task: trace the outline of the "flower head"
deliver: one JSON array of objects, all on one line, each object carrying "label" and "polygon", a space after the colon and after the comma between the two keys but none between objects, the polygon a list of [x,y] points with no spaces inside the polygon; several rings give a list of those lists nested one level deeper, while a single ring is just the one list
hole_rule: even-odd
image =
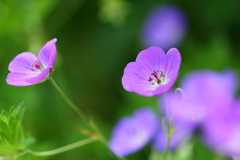
[{"label": "flower head", "polygon": [[175,92],[169,92],[165,98],[166,107],[165,108],[168,113],[175,118],[180,119],[186,122],[193,123],[200,123],[207,117],[212,113],[218,110],[227,106],[233,99],[237,84],[236,75],[233,71],[229,70],[221,73],[219,73],[209,70],[204,70],[200,71],[196,71],[189,74],[183,79],[181,87],[185,94],[183,97],[179,96],[175,96]]},{"label": "flower head", "polygon": [[9,85],[20,86],[25,86],[32,85],[38,83],[42,81],[49,75],[51,70],[52,70],[56,57],[56,48],[55,44],[57,40],[56,38],[55,38],[45,44],[40,51],[37,58],[33,53],[28,52],[24,52],[16,56],[10,63],[8,68],[11,73],[9,73],[6,80]]},{"label": "flower head", "polygon": [[[175,128],[178,128],[171,138],[170,149],[174,149],[190,138],[192,133],[198,126],[202,126],[204,138],[209,146],[215,149],[219,150],[218,146],[221,144],[221,152],[229,153],[232,148],[228,148],[229,146],[225,145],[224,142],[229,143],[234,150],[232,151],[236,152],[236,148],[239,148],[240,144],[239,138],[237,143],[231,144],[235,141],[231,137],[235,136],[240,133],[237,123],[239,124],[239,115],[239,111],[237,116],[233,116],[237,114],[236,110],[232,112],[229,111],[229,107],[233,100],[234,94],[237,84],[236,74],[232,71],[228,70],[222,73],[218,73],[210,70],[204,70],[191,73],[184,78],[181,87],[183,91],[176,90],[175,92],[171,91],[161,98],[161,108],[164,115],[172,118]],[[153,146],[161,152],[166,144],[166,138],[161,130]]]},{"label": "flower head", "polygon": [[166,4],[164,5],[158,6],[153,8],[150,12],[147,18],[143,27],[142,36],[142,40],[143,44],[147,47],[152,46],[158,46],[164,49],[165,50],[167,50],[173,47],[177,47],[180,44],[184,37],[186,33],[187,25],[187,20],[186,16],[180,8],[175,5]]},{"label": "flower head", "polygon": [[158,95],[169,90],[174,83],[178,75],[178,71],[180,66],[181,60],[181,56],[179,51],[175,48],[170,49],[166,55],[161,48],[154,46],[140,52],[136,59],[136,62],[130,62],[124,70],[124,74],[122,78],[122,84],[125,89],[130,92],[135,92],[140,95],[149,96],[147,97]]},{"label": "flower head", "polygon": [[202,133],[203,133],[202,137],[205,143],[212,149],[222,155],[227,156],[239,157],[240,155],[240,149],[239,151],[240,145],[240,100],[238,99],[233,102],[225,108],[222,109],[217,111],[207,118],[202,125]]},{"label": "flower head", "polygon": [[112,139],[110,140],[109,145],[113,152],[117,155],[121,157],[131,154],[140,150],[141,149],[152,139],[156,132],[159,124],[158,119],[154,113],[150,108],[142,108],[136,111],[135,111],[134,115],[130,117],[125,117],[120,120],[117,124],[113,131],[112,135]]}]

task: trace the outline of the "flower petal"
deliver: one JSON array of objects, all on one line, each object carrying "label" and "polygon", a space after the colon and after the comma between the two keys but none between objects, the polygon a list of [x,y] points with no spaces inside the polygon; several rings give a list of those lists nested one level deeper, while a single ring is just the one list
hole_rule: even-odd
[{"label": "flower petal", "polygon": [[114,153],[121,157],[131,154],[140,150],[141,149],[152,139],[156,132],[158,127],[158,119],[154,113],[150,108],[145,107],[139,109],[135,112],[133,116],[129,117],[125,117],[120,120],[115,127],[113,131],[112,137],[109,143],[110,148],[111,148]]},{"label": "flower petal", "polygon": [[148,81],[149,76],[151,73],[151,72],[147,66],[136,62],[130,62],[126,67],[124,71],[124,74],[122,78],[122,84],[124,88],[125,89],[130,92],[135,92],[141,95],[146,96],[151,96],[151,91],[152,91],[150,87],[151,83],[149,82]]},{"label": "flower petal", "polygon": [[166,57],[166,56],[164,52],[161,48],[154,46],[152,46],[145,50],[141,51],[137,57],[136,62],[146,65],[152,72],[158,70],[163,70],[163,68],[161,68],[165,65]]},{"label": "flower petal", "polygon": [[56,59],[56,48],[55,44],[57,40],[56,38],[55,38],[50,41],[49,41],[43,46],[38,55],[38,58],[40,62],[45,69],[49,67],[52,67]]},{"label": "flower petal", "polygon": [[168,78],[173,79],[175,78],[176,79],[178,75],[178,72],[180,67],[181,59],[181,55],[177,48],[172,48],[167,52],[166,57],[166,61],[165,72],[164,72],[167,76],[168,74]]},{"label": "flower petal", "polygon": [[10,62],[9,67],[8,66],[9,71],[13,72],[24,73],[31,75],[35,75],[40,74],[40,71],[38,70],[33,71],[32,68],[32,64],[33,64],[37,61],[38,61],[37,57],[33,54],[29,52],[24,52],[18,55]]},{"label": "flower petal", "polygon": [[9,73],[6,80],[9,85],[18,86],[28,86],[33,84],[35,84],[31,82],[27,82],[27,80],[32,78],[36,76],[37,75],[25,73],[11,72],[13,73]]},{"label": "flower petal", "polygon": [[29,79],[26,80],[27,82],[35,84],[40,82],[46,78],[49,74],[51,69],[53,68],[51,67],[48,68],[42,71],[42,73],[35,77],[33,77]]},{"label": "flower petal", "polygon": [[237,77],[234,71],[226,71],[222,73],[220,73],[210,70],[203,70],[201,71],[193,72],[189,74],[183,79],[182,83],[182,87],[184,91],[185,91],[187,95],[196,101],[196,104],[204,104],[205,107],[204,107],[206,111],[210,113],[211,111],[213,112],[216,108],[217,110],[221,107],[226,107],[226,104],[229,104],[233,99],[237,86]]}]

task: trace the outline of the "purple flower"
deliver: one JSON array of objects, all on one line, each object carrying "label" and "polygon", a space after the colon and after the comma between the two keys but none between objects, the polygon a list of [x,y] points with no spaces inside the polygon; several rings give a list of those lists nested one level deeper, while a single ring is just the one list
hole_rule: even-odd
[{"label": "purple flower", "polygon": [[222,73],[218,73],[213,71],[207,70],[199,71],[191,73],[184,78],[181,87],[185,94],[184,98],[177,96],[173,96],[173,93],[168,93],[167,99],[165,101],[168,114],[170,114],[176,118],[185,121],[192,123],[200,123],[208,116],[213,112],[223,107],[223,108],[227,106],[233,99],[237,84],[236,76],[234,72],[229,70]]},{"label": "purple flower", "polygon": [[159,122],[153,111],[149,108],[144,107],[146,108],[137,109],[139,110],[135,111],[134,115],[130,117],[125,117],[120,120],[115,127],[112,134],[112,139],[110,140],[109,145],[113,152],[117,155],[121,157],[123,157],[138,151],[141,149],[152,139],[156,132],[159,125]]},{"label": "purple flower", "polygon": [[[190,118],[181,117],[181,115],[178,115],[178,110],[182,110],[188,112],[184,107],[177,104],[182,102],[186,98],[184,94],[175,92],[168,92],[168,93],[160,98],[160,102],[161,110],[163,114],[163,116],[168,118],[172,121],[174,129],[175,130],[170,140],[170,144],[169,147],[170,151],[172,151],[176,149],[180,146],[186,143],[190,138],[192,134],[196,127],[196,123]],[[157,150],[161,152],[165,150],[167,142],[167,138],[165,132],[164,134],[163,129],[160,129],[158,134],[155,140],[154,139],[153,147]],[[167,130],[167,124],[165,124],[165,130]],[[174,114],[176,113],[177,115]]]},{"label": "purple flower", "polygon": [[24,52],[16,56],[10,63],[8,68],[11,73],[9,73],[6,80],[9,85],[20,86],[26,86],[35,84],[40,82],[44,80],[49,75],[51,70],[52,70],[56,57],[56,48],[55,44],[57,40],[56,38],[55,38],[45,44],[40,51],[37,58],[33,53],[28,52]]},{"label": "purple flower", "polygon": [[[236,76],[234,72],[229,70],[222,73],[218,73],[213,71],[207,70],[190,73],[184,79],[181,87],[183,91],[171,91],[161,98],[161,108],[163,113],[165,117],[170,117],[173,121],[175,128],[178,128],[171,138],[170,149],[176,149],[180,145],[186,142],[191,136],[196,127],[197,127],[203,123],[213,115],[218,113],[219,110],[225,110],[230,103],[232,102],[234,93],[236,89],[237,83]],[[165,147],[167,139],[161,129],[155,142],[153,147],[162,152]]]},{"label": "purple flower", "polygon": [[[197,121],[201,122],[205,118],[213,112],[220,109],[226,107],[230,103],[231,103],[234,98],[234,93],[237,87],[237,77],[235,72],[231,70],[227,70],[221,73],[216,72],[209,70],[204,70],[202,71],[194,72],[190,74],[183,79],[182,88],[188,97],[188,102],[183,102],[183,107],[185,108],[185,112],[191,113],[192,117]],[[186,115],[182,111],[182,116]],[[181,112],[178,108],[179,113]]]},{"label": "purple flower", "polygon": [[149,14],[144,24],[142,34],[142,40],[143,44],[147,47],[152,46],[158,46],[164,49],[165,51],[173,47],[177,47],[180,44],[184,37],[186,33],[187,25],[187,20],[186,16],[180,8],[174,5],[161,5],[163,6],[158,6],[153,8]]},{"label": "purple flower", "polygon": [[181,56],[179,51],[175,47],[169,50],[166,55],[162,49],[158,47],[154,46],[140,52],[136,59],[136,62],[130,62],[124,70],[124,74],[122,78],[122,84],[125,89],[130,92],[135,92],[140,95],[149,96],[147,97],[158,95],[169,90],[174,83],[178,75],[178,71],[180,66],[181,60]]},{"label": "purple flower", "polygon": [[226,108],[218,110],[206,119],[205,120],[202,124],[202,128],[203,135],[202,137],[205,143],[211,148],[220,154],[227,156],[240,157],[240,100],[238,99],[231,104],[226,107]]}]

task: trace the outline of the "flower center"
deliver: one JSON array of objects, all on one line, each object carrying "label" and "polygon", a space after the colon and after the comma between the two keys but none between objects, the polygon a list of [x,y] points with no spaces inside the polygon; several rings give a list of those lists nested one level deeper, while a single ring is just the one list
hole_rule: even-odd
[{"label": "flower center", "polygon": [[31,70],[33,71],[42,70],[42,69],[41,65],[39,61],[35,61],[32,65]]},{"label": "flower center", "polygon": [[151,76],[149,76],[148,82],[151,82],[152,85],[156,85],[159,86],[161,84],[165,84],[166,83],[165,80],[166,82],[166,77],[162,71],[156,70],[155,72],[155,69],[153,73],[151,73]]}]

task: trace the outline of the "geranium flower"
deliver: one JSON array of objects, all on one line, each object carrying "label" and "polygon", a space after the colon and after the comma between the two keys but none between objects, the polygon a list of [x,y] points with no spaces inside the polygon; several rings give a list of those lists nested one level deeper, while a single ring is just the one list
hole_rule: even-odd
[{"label": "geranium flower", "polygon": [[142,38],[142,42],[146,47],[155,46],[161,47],[165,51],[173,47],[177,47],[182,41],[184,38],[186,34],[187,28],[187,18],[181,8],[176,5],[168,4],[164,4],[166,5],[155,6],[152,8],[146,19],[143,26],[141,40]]},{"label": "geranium flower", "polygon": [[[230,70],[220,73],[209,70],[204,70],[202,71],[196,71],[186,76],[183,80],[181,87],[183,91],[182,92],[174,91],[176,92],[170,91],[164,96],[160,100],[162,112],[166,117],[171,117],[171,118],[176,129],[177,127],[176,133],[174,133],[170,142],[170,150],[178,147],[191,137],[191,135],[198,126],[202,126],[203,131],[205,134],[204,140],[213,148],[220,151],[219,147],[221,143],[221,153],[225,152],[229,154],[231,149],[229,147],[233,147],[235,153],[240,144],[239,139],[231,138],[236,135],[235,132],[240,133],[240,132],[235,131],[239,129],[237,123],[239,123],[239,113],[238,111],[238,116],[233,116],[237,114],[236,109],[232,112],[229,112],[231,104],[234,99],[234,93],[237,87],[237,77],[234,71]],[[164,149],[167,139],[161,130],[154,144],[154,148],[160,151]],[[229,114],[234,112],[236,114]],[[236,141],[233,145],[232,143]]]},{"label": "geranium flower", "polygon": [[28,52],[24,52],[16,56],[10,63],[8,68],[11,73],[9,73],[6,80],[9,85],[20,86],[26,86],[35,84],[45,80],[45,78],[49,75],[51,70],[52,70],[56,57],[56,48],[55,44],[57,40],[56,38],[55,38],[45,44],[40,51],[37,58],[33,53]]},{"label": "geranium flower", "polygon": [[202,132],[202,137],[204,142],[212,149],[222,155],[227,156],[236,157],[240,157],[240,149],[239,151],[240,145],[240,99],[238,99],[234,101],[229,105],[224,108],[218,110],[214,113],[213,113],[203,122],[201,126]]},{"label": "geranium flower", "polygon": [[167,96],[165,96],[165,102],[167,107],[165,107],[168,113],[172,115],[175,118],[190,122],[191,123],[201,123],[206,117],[223,107],[226,107],[233,99],[237,84],[237,80],[236,75],[233,71],[230,70],[220,73],[209,70],[204,70],[200,71],[196,71],[189,74],[183,79],[181,87],[185,94],[185,97],[175,96],[173,92],[168,92]]},{"label": "geranium flower", "polygon": [[125,117],[120,120],[115,127],[112,134],[112,138],[109,143],[109,147],[111,148],[114,153],[120,157],[123,157],[138,151],[141,149],[152,139],[156,132],[159,125],[159,123],[158,119],[154,113],[150,108],[146,108],[137,109],[139,110],[135,111],[134,115],[130,117]]},{"label": "geranium flower", "polygon": [[124,70],[124,74],[122,78],[122,84],[125,89],[130,92],[134,92],[140,95],[147,96],[149,97],[158,95],[167,91],[171,88],[175,81],[178,75],[178,71],[180,66],[181,60],[181,56],[179,51],[175,47],[169,50],[166,55],[162,49],[158,47],[154,46],[140,52],[136,59],[136,62],[130,62]]}]

